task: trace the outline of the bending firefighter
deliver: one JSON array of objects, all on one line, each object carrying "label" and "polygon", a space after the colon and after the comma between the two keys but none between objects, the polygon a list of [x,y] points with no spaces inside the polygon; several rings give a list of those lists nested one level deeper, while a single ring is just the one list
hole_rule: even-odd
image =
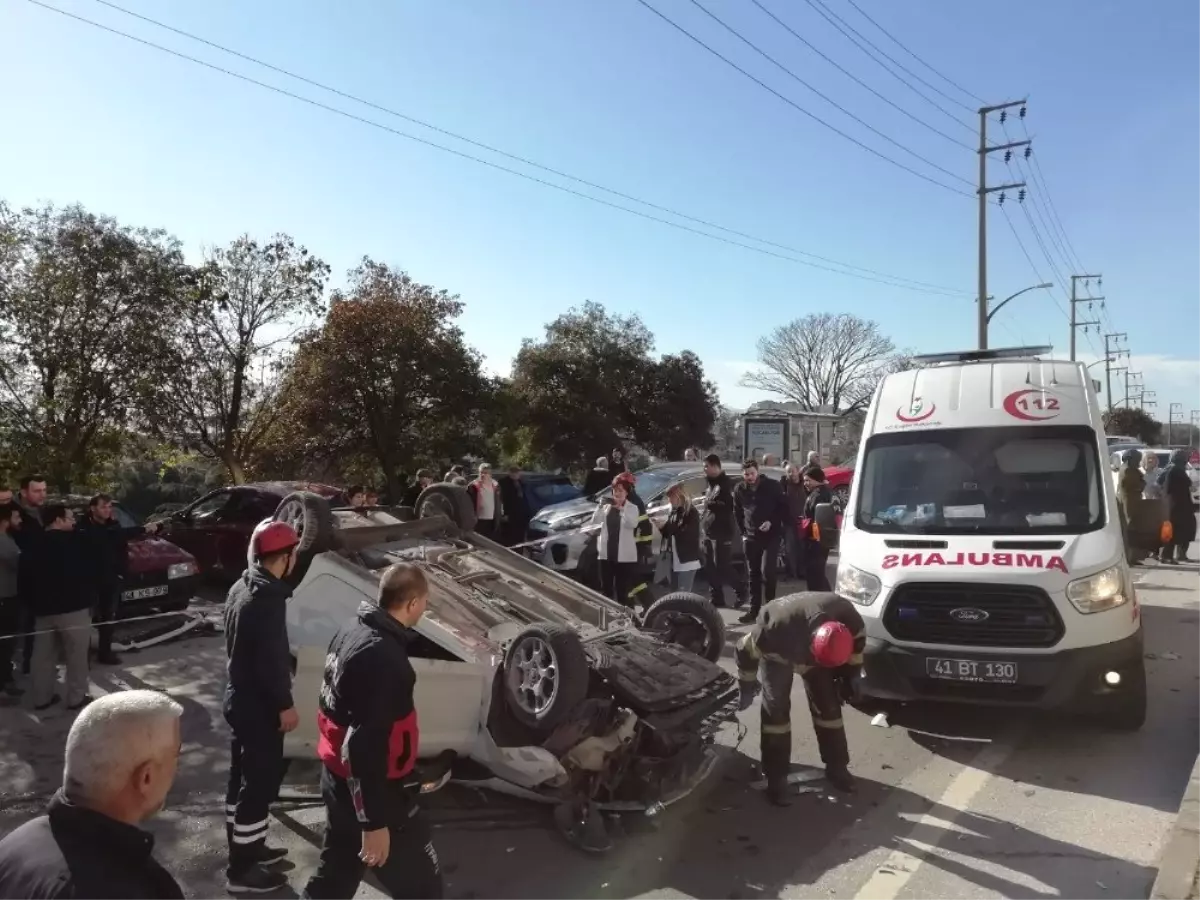
[{"label": "bending firefighter", "polygon": [[865,639],[864,622],[850,601],[829,592],[804,592],[777,599],[763,607],[756,626],[738,642],[736,655],[741,692],[741,709],[748,709],[758,691],[761,672],[761,756],[769,800],[776,805],[788,805],[788,777],[792,744],[790,702],[794,674],[802,675],[821,758],[825,765],[827,779],[837,790],[854,791],[854,780],[848,769],[849,754],[841,712],[842,701],[857,701]]}]

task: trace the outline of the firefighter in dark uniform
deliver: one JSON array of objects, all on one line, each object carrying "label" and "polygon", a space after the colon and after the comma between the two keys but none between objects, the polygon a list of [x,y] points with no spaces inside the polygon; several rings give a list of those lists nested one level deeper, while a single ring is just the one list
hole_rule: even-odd
[{"label": "firefighter in dark uniform", "polygon": [[310,898],[353,898],[368,865],[392,898],[442,898],[443,883],[429,825],[418,805],[420,785],[414,774],[420,744],[414,693],[416,675],[408,657],[409,630],[419,621],[428,603],[429,587],[424,573],[416,566],[397,562],[381,575],[377,603],[363,602],[355,621],[342,629],[330,643],[319,701],[318,723],[319,733],[318,754],[323,764],[320,784],[328,818],[319,865],[302,896]]},{"label": "firefighter in dark uniform", "polygon": [[293,590],[284,580],[294,567],[299,537],[290,524],[268,520],[257,527],[251,537],[247,569],[229,591],[224,616],[228,661],[223,713],[232,730],[230,771],[226,800],[227,839],[229,844],[228,885],[231,892],[261,893],[286,886],[286,876],[267,867],[284,859],[287,850],[266,845],[270,804],[276,800],[285,771],[283,751],[284,734],[297,728],[299,720],[291,695],[291,659],[286,621],[286,604]]},{"label": "firefighter in dark uniform", "polygon": [[864,622],[851,602],[830,592],[802,592],[777,599],[763,607],[756,626],[738,641],[736,655],[743,710],[749,707],[758,691],[760,670],[762,679],[761,756],[769,800],[777,805],[788,805],[787,779],[792,746],[790,698],[794,672],[803,678],[818,745],[828,781],[839,790],[850,792],[856,787],[848,768],[849,754],[841,713],[842,702],[857,702],[865,642]]},{"label": "firefighter in dark uniform", "polygon": [[654,567],[652,546],[654,531],[654,527],[650,520],[645,501],[638,495],[635,485],[635,476],[628,472],[622,472],[613,480],[623,483],[628,491],[627,502],[631,502],[638,508],[638,521],[635,537],[638,553],[637,573],[630,588],[628,596],[631,604],[640,604],[644,611],[654,602],[652,586]]}]

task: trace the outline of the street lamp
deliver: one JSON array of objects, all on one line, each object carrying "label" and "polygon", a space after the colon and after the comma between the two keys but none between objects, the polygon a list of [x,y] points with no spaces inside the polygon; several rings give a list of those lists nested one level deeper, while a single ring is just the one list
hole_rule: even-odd
[{"label": "street lamp", "polygon": [[1054,287],[1054,283],[1042,283],[1027,287],[1011,295],[987,312],[985,321],[989,323],[998,311],[1013,299],[1022,294],[1032,290],[1043,289],[1049,289]]}]

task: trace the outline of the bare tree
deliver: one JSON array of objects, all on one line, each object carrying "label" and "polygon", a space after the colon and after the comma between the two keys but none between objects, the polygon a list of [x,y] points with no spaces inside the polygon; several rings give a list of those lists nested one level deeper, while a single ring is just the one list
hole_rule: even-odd
[{"label": "bare tree", "polygon": [[825,407],[842,414],[866,407],[880,376],[903,365],[892,341],[880,332],[877,323],[849,314],[821,313],[806,316],[779,327],[758,341],[757,350],[762,371],[746,373],[740,382],[744,386],[765,390],[797,402],[806,410],[815,411]]}]

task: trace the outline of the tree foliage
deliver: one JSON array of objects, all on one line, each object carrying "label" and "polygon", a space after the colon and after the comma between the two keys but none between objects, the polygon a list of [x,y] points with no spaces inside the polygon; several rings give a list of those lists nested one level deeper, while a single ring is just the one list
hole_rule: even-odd
[{"label": "tree foliage", "polygon": [[192,447],[203,456],[221,462],[235,483],[244,483],[247,463],[255,456],[279,414],[277,370],[298,325],[320,315],[329,267],[282,233],[262,244],[246,236],[211,252],[172,332],[168,353],[162,357],[144,408],[147,420],[156,433],[182,447]]},{"label": "tree foliage", "polygon": [[60,491],[87,480],[121,446],[124,425],[147,377],[146,362],[164,353],[164,336],[193,280],[177,241],[160,231],[129,228],[77,206],[60,209],[49,206],[15,212],[0,209],[0,407],[9,465],[43,470]]},{"label": "tree foliage", "polygon": [[1131,436],[1146,444],[1153,446],[1160,442],[1163,431],[1163,425],[1141,409],[1124,407],[1120,407],[1104,413],[1103,420],[1106,434]]},{"label": "tree foliage", "polygon": [[525,340],[515,362],[511,388],[519,402],[531,445],[541,448],[551,462],[564,466],[608,452],[616,444],[636,444],[660,456],[680,459],[686,446],[711,446],[717,405],[716,388],[705,378],[701,361],[690,351],[654,360],[654,338],[639,317],[608,314],[601,304],[589,302],[560,316],[546,326],[544,341]]},{"label": "tree foliage", "polygon": [[757,346],[760,371],[746,373],[740,382],[745,386],[761,389],[793,400],[810,412],[826,407],[835,412],[850,412],[866,407],[881,375],[907,367],[906,356],[897,353],[893,342],[881,333],[878,324],[850,314],[821,313],[808,315],[781,326],[759,340]]},{"label": "tree foliage", "polygon": [[283,382],[284,414],[275,429],[275,439],[288,443],[294,455],[327,461],[372,459],[378,464],[392,497],[401,493],[401,469],[417,460],[460,454],[482,443],[479,412],[487,406],[493,388],[481,372],[481,358],[467,344],[454,321],[464,309],[458,297],[412,280],[407,274],[366,258],[349,275],[348,290],[333,294],[325,323],[301,338]]}]

